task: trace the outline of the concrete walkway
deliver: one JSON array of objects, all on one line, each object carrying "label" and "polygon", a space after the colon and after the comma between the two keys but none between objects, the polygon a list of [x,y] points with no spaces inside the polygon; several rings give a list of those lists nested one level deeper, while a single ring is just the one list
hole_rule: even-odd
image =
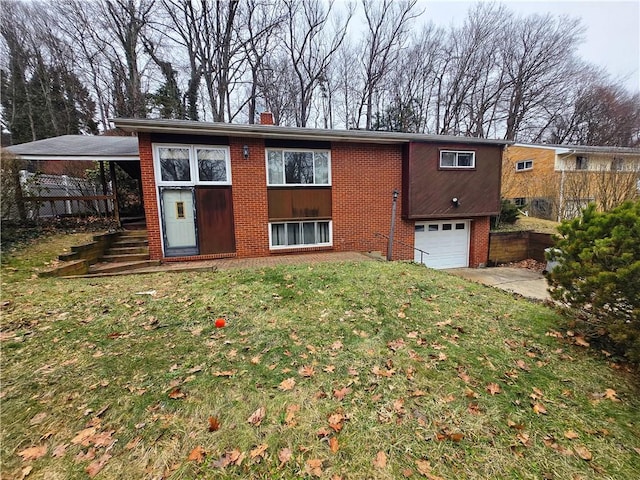
[{"label": "concrete walkway", "polygon": [[494,267],[492,268],[481,268],[477,269],[467,268],[448,269],[444,271],[449,273],[471,281],[498,288],[521,295],[525,297],[540,300],[552,300],[547,290],[547,282],[544,276],[540,273],[522,268],[502,267]]}]

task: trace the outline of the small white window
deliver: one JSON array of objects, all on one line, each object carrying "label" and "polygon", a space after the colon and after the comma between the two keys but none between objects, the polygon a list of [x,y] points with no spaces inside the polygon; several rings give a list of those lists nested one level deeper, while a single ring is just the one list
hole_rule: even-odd
[{"label": "small white window", "polygon": [[430,224],[432,225],[428,225],[428,231],[438,231],[439,227],[437,224]]},{"label": "small white window", "polygon": [[575,169],[578,170],[587,170],[588,168],[588,161],[587,157],[583,156],[577,156],[576,158]]},{"label": "small white window", "polygon": [[523,171],[532,170],[533,168],[533,160],[523,160],[525,161],[520,161],[516,163],[516,171]]},{"label": "small white window", "polygon": [[475,152],[471,151],[458,151],[442,150],[440,153],[440,168],[470,169],[475,168]]}]

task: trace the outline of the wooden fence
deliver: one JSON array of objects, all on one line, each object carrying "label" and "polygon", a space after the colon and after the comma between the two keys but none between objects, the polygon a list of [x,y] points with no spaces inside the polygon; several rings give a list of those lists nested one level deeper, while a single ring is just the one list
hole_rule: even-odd
[{"label": "wooden fence", "polygon": [[504,263],[516,262],[527,259],[532,259],[542,262],[547,261],[544,254],[545,249],[554,245],[551,234],[538,233],[530,231],[521,231],[519,232],[494,232],[490,233],[489,263],[494,265]]}]

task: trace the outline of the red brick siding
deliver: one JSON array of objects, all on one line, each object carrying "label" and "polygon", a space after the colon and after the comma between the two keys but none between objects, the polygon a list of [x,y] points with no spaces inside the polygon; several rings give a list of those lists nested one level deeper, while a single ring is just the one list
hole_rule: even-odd
[{"label": "red brick siding", "polygon": [[[232,191],[236,244],[236,252],[238,257],[253,257],[269,255],[268,224],[268,207],[266,173],[266,162],[264,142],[260,139],[244,138],[230,138],[230,145],[232,180]],[[243,145],[249,146],[249,156],[246,160],[243,155]]]},{"label": "red brick siding", "polygon": [[153,162],[153,155],[150,134],[146,133],[139,133],[138,135],[141,172],[141,180],[149,245],[149,255],[152,260],[158,260],[162,258],[162,239],[158,209],[157,190],[154,173]]},{"label": "red brick siding", "polygon": [[480,217],[472,220],[471,225],[470,240],[469,263],[469,267],[476,268],[481,264],[487,265],[489,254],[489,241],[490,221],[490,217]]},{"label": "red brick siding", "polygon": [[[332,200],[333,208],[333,239],[334,249],[340,251],[379,251],[386,255],[387,251],[387,240],[375,234],[389,235],[392,209],[393,189],[402,189],[402,147],[398,145],[384,145],[341,143],[333,143],[331,150]],[[398,199],[395,230],[395,240],[411,246],[406,246],[394,241],[393,259],[413,259],[414,223],[401,219],[402,195]]]}]

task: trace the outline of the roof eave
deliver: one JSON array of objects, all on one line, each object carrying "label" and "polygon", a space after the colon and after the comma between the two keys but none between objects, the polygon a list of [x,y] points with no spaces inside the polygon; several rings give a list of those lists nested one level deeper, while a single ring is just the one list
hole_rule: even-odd
[{"label": "roof eave", "polygon": [[514,142],[504,140],[482,139],[471,137],[442,136],[393,132],[388,132],[357,130],[330,130],[250,124],[233,124],[202,122],[137,119],[111,119],[115,126],[126,131],[153,133],[211,135],[239,137],[245,136],[259,138],[345,142],[361,142],[384,144],[403,144],[413,142],[427,142],[482,144],[507,145]]}]

